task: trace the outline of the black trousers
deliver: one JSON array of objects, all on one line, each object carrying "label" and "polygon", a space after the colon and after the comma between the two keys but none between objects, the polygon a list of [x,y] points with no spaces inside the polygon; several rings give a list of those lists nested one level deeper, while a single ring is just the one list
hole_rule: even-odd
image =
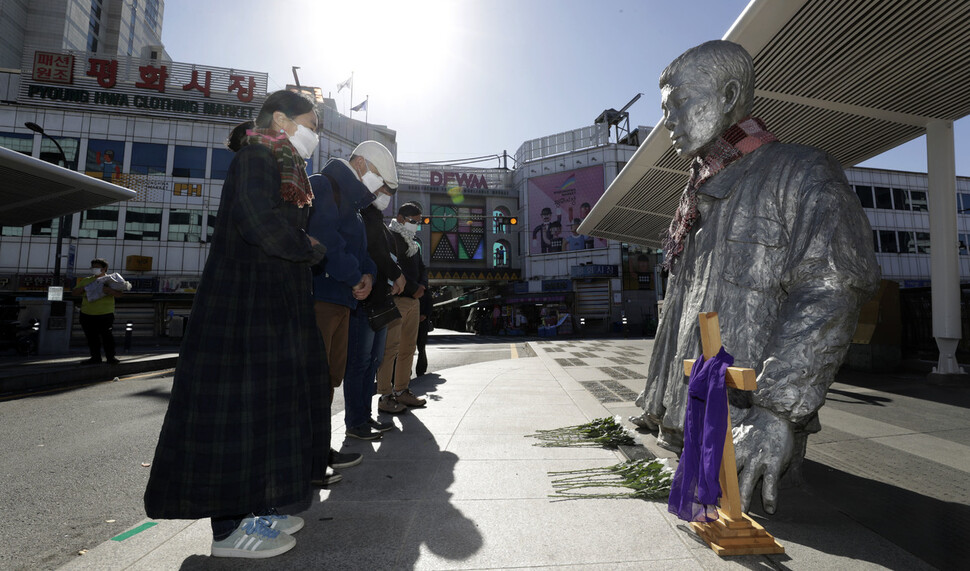
[{"label": "black trousers", "polygon": [[101,350],[103,345],[106,360],[115,358],[115,343],[112,333],[112,327],[114,319],[114,314],[92,315],[80,313],[80,323],[86,337],[90,352],[91,358],[100,361],[101,359]]},{"label": "black trousers", "polygon": [[418,330],[417,343],[418,356],[417,359],[415,373],[417,377],[427,372],[428,362],[426,351],[426,347],[429,330],[429,317],[419,322]]}]

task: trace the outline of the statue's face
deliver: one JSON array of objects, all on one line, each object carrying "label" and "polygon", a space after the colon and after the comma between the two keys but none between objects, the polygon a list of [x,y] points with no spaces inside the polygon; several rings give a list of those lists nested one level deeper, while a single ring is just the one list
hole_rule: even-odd
[{"label": "statue's face", "polygon": [[724,112],[724,99],[711,78],[686,66],[671,77],[669,82],[662,87],[662,107],[664,114],[664,125],[668,130],[674,148],[679,156],[691,157],[704,156],[709,147],[728,126],[727,117]]}]

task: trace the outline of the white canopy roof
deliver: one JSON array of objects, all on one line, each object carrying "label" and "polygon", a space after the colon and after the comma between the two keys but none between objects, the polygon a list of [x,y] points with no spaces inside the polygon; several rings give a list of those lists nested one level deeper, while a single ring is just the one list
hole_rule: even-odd
[{"label": "white canopy roof", "polygon": [[0,226],[23,226],[135,197],[135,191],[98,179],[4,148],[0,147]]}]

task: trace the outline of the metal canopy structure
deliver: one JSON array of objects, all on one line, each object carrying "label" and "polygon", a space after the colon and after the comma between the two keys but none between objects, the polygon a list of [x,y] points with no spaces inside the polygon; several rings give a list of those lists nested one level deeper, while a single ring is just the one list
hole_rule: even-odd
[{"label": "metal canopy structure", "polygon": [[[814,145],[831,153],[844,166],[852,166],[925,134],[930,123],[946,124],[970,114],[970,3],[965,0],[753,0],[723,38],[744,46],[754,58],[756,77],[754,111],[782,141]],[[584,221],[580,233],[658,248],[687,181],[688,161],[677,157],[660,120]]]},{"label": "metal canopy structure", "polygon": [[0,147],[0,226],[23,226],[136,197],[135,191],[98,179],[4,148]]}]

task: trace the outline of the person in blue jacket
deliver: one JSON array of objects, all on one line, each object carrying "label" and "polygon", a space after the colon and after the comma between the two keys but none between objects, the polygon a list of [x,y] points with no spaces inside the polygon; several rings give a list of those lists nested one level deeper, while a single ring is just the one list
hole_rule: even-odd
[{"label": "person in blue jacket", "polygon": [[[326,347],[326,356],[331,369],[331,403],[334,389],[344,383],[346,426],[361,434],[377,434],[392,427],[391,423],[381,423],[369,417],[362,420],[366,426],[360,426],[359,412],[367,409],[367,402],[357,402],[369,397],[365,388],[357,386],[361,382],[360,375],[348,375],[348,357],[350,345],[351,321],[361,310],[359,303],[372,295],[377,266],[368,251],[369,245],[360,210],[368,208],[379,195],[368,187],[368,180],[373,177],[381,181],[379,187],[383,187],[385,179],[397,180],[392,157],[385,161],[368,159],[366,151],[379,144],[371,141],[362,143],[363,150],[348,161],[340,158],[330,160],[319,174],[309,177],[316,201],[308,225],[308,233],[329,247],[327,258],[314,268],[313,292],[316,321]],[[342,454],[332,450],[330,466],[334,468],[349,467],[361,462],[360,454]],[[377,151],[389,153],[381,146]]]}]

